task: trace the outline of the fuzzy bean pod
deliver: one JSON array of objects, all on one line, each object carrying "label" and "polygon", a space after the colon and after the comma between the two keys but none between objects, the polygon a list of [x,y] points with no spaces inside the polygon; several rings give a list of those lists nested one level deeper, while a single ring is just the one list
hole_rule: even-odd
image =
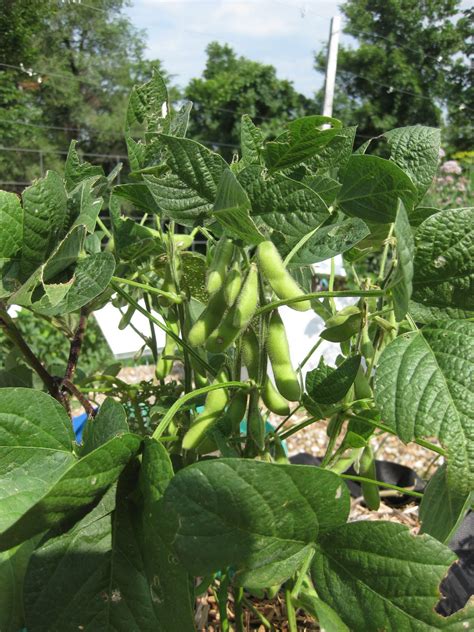
[{"label": "fuzzy bean pod", "polygon": [[255,264],[252,264],[240,291],[236,302],[229,310],[219,325],[208,338],[206,348],[213,353],[218,353],[223,351],[228,348],[242,331],[246,329],[252,318],[257,308],[258,302],[258,273]]},{"label": "fuzzy bean pod", "polygon": [[229,307],[233,306],[237,298],[241,288],[242,284],[242,279],[239,264],[235,263],[230,270],[225,281],[224,290],[224,296],[226,304]]},{"label": "fuzzy bean pod", "polygon": [[288,342],[284,325],[277,310],[275,310],[270,318],[268,330],[267,345],[268,354],[274,374],[277,389],[281,395],[290,401],[299,401],[301,394],[300,386],[297,375],[292,366],[291,362]]},{"label": "fuzzy bean pod", "polygon": [[[259,244],[257,248],[257,258],[259,267],[261,272],[266,279],[277,296],[281,299],[290,299],[304,294],[303,291],[286,269],[279,253],[274,244],[270,241],[264,241]],[[292,303],[287,306],[298,311],[306,311],[311,308],[311,304],[309,300],[296,303]]]},{"label": "fuzzy bean pod", "polygon": [[204,345],[213,331],[214,331],[221,321],[226,307],[222,289],[210,297],[206,307],[195,322],[190,331],[188,336],[188,340],[191,345],[196,346]]},{"label": "fuzzy bean pod", "polygon": [[[225,409],[229,400],[227,389],[221,388],[208,393],[205,400],[204,409],[194,420],[191,426],[184,436],[182,446],[184,450],[196,449],[203,440],[212,427],[215,425]],[[221,370],[216,378],[215,383],[221,383],[227,381],[227,376],[224,370]]]},{"label": "fuzzy bean pod", "polygon": [[222,237],[219,241],[214,252],[214,256],[209,270],[206,284],[206,288],[209,294],[213,294],[222,288],[225,279],[226,271],[232,259],[234,248],[232,240]]},{"label": "fuzzy bean pod", "polygon": [[[155,373],[156,377],[161,380],[171,373],[174,361],[172,358],[164,357],[174,355],[176,348],[176,342],[172,337],[167,334],[165,340],[165,345],[156,366]],[[171,309],[170,308],[167,323],[168,327],[178,336],[180,330],[179,323],[175,310]]]},{"label": "fuzzy bean pod", "polygon": [[[242,359],[248,371],[249,377],[258,383],[259,347],[257,337],[252,329],[248,327],[242,338]],[[272,412],[281,416],[287,416],[290,410],[288,402],[275,388],[270,378],[267,375],[265,381],[260,391],[261,397],[266,407]]]}]

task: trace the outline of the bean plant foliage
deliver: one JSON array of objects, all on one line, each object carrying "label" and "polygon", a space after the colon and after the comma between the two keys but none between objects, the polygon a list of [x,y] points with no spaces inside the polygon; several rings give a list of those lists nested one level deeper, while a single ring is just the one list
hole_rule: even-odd
[{"label": "bean plant foliage", "polygon": [[[230,628],[225,604],[232,591],[235,630],[243,630],[243,608],[249,593],[285,594],[289,629],[296,630],[295,609],[303,609],[329,631],[469,629],[474,619],[471,605],[449,617],[438,615],[439,584],[456,558],[445,544],[468,508],[474,480],[474,397],[472,392],[474,348],[474,208],[441,210],[423,206],[423,199],[438,166],[439,130],[418,126],[395,129],[376,142],[385,143],[387,159],[370,153],[372,143],[354,149],[355,130],[330,117],[310,116],[292,121],[281,135],[268,143],[247,115],[241,119],[241,152],[228,164],[219,154],[185,136],[192,104],[173,109],[160,74],[132,91],[125,127],[131,172],[126,184],[115,184],[116,172],[106,176],[99,167],[82,161],[73,142],[62,175],[51,171],[18,195],[0,191],[0,323],[17,352],[10,355],[0,375],[0,627],[3,632],[56,632],[88,630],[187,632],[195,629],[195,599],[211,585],[215,586],[223,630]],[[164,350],[157,349],[154,329],[144,341],[155,357],[157,384],[140,395],[151,408],[147,417],[123,407],[114,367],[85,375],[79,371],[81,341],[90,313],[110,302],[123,310],[122,327],[139,311],[167,334]],[[381,521],[348,522],[350,501],[346,478],[360,479],[367,507],[377,509],[380,501],[370,437],[381,432],[394,434],[404,443],[417,442],[445,460],[426,487],[421,504],[422,533],[414,535],[403,525]],[[326,322],[321,337],[338,347],[336,367],[321,363],[302,380],[301,368],[291,364],[285,328],[278,309],[284,305],[299,311],[313,311]],[[55,323],[76,317],[67,368],[57,376],[33,353],[7,310],[15,304]],[[369,256],[378,255],[379,274],[356,279],[348,290],[312,291],[310,265],[342,253],[349,270]],[[320,467],[289,464],[284,448],[284,439],[314,423],[327,424],[328,447]],[[78,399],[89,415],[81,442],[73,433],[70,405]],[[207,238],[206,255],[190,249],[197,234]],[[337,312],[335,297],[354,296],[354,304]],[[269,411],[281,420],[270,432],[266,423]],[[98,391],[104,394],[98,412],[89,399]],[[129,207],[144,215],[141,223],[126,217]],[[297,425],[282,424],[297,410],[300,416]],[[110,231],[98,215],[110,217]],[[352,464],[359,475],[344,474]]]}]

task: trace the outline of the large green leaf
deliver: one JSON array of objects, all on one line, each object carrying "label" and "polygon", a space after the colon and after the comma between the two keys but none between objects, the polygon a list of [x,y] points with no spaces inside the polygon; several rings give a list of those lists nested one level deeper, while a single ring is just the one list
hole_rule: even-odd
[{"label": "large green leaf", "polygon": [[136,123],[144,124],[149,132],[169,132],[171,120],[170,113],[170,102],[167,88],[163,78],[158,71],[154,69],[150,80],[143,84],[134,86],[130,96],[126,117],[126,131]]},{"label": "large green leaf", "polygon": [[242,186],[237,180],[235,176],[230,170],[226,170],[223,174],[217,192],[214,206],[213,215],[226,230],[229,234],[238,239],[242,239],[246,244],[257,244],[265,239],[250,216],[250,211],[251,207],[249,198]]},{"label": "large green leaf", "polygon": [[114,195],[131,203],[136,208],[149,213],[152,212],[158,214],[160,210],[154,198],[151,194],[149,188],[145,182],[116,185],[113,190]]},{"label": "large green leaf", "polygon": [[428,536],[413,537],[405,526],[396,523],[360,521],[347,524],[325,534],[319,540],[311,571],[312,578],[318,595],[335,610],[347,626],[355,632],[397,632],[406,631],[419,632],[440,629],[463,630],[467,612],[460,612],[446,619],[435,612],[434,608],[439,598],[438,586],[455,557],[449,549]]},{"label": "large green leaf", "polygon": [[424,305],[412,300],[409,303],[409,312],[416,322],[427,324],[437,320],[460,319],[474,318],[474,310],[466,310],[454,307],[439,307],[428,305]]},{"label": "large green leaf", "polygon": [[474,208],[465,208],[439,212],[425,220],[418,229],[415,240],[415,269],[413,285],[413,298],[423,304],[442,308],[446,307],[457,308],[464,310],[474,310]]},{"label": "large green leaf", "polygon": [[471,494],[467,492],[460,492],[447,484],[447,470],[444,463],[436,472],[429,482],[424,492],[419,511],[421,523],[420,533],[426,533],[444,543],[448,543],[452,535],[463,518],[469,507]]},{"label": "large green leaf", "polygon": [[256,166],[246,168],[238,174],[238,179],[248,195],[252,206],[251,217],[262,221],[271,228],[284,234],[287,239],[295,243],[322,223],[329,217],[327,205],[317,193],[302,183],[280,174],[268,177],[263,177],[261,168]]},{"label": "large green leaf", "polygon": [[341,187],[340,183],[326,175],[314,175],[312,176],[305,176],[302,180],[302,182],[318,193],[325,203],[329,206],[333,204]]},{"label": "large green leaf", "polygon": [[[344,253],[369,235],[370,231],[364,221],[356,217],[343,219],[334,223],[323,226],[316,231],[304,244],[291,259],[288,265],[292,267],[311,264],[326,260],[339,254]],[[285,254],[289,253],[294,242],[286,243],[284,250]]]},{"label": "large green leaf", "polygon": [[81,455],[83,456],[98,448],[112,438],[123,433],[129,432],[129,428],[124,407],[118,402],[111,397],[107,397],[101,406],[97,415],[93,418],[88,420],[84,429],[82,439],[82,446]]},{"label": "large green leaf", "polygon": [[248,115],[243,115],[241,121],[241,146],[242,158],[238,165],[247,166],[254,164],[263,164],[263,148],[264,142],[263,135],[260,129],[256,127]]},{"label": "large green leaf", "polygon": [[205,575],[230,566],[236,571],[234,582],[256,588],[281,583],[293,574],[321,534],[345,522],[348,516],[349,500],[347,488],[338,476],[328,471],[312,467],[270,464],[243,459],[232,458],[200,462],[182,470],[173,478],[166,490],[164,498],[167,520],[165,525],[167,536],[179,559],[192,575]]},{"label": "large green leaf", "polygon": [[56,172],[48,171],[46,176],[38,180],[32,185],[24,190],[22,195],[24,215],[23,224],[23,242],[21,256],[21,272],[26,276],[30,275],[39,265],[45,261],[54,249],[57,243],[65,236],[67,229],[67,196],[62,179]]},{"label": "large green leaf", "polygon": [[384,134],[390,148],[390,159],[396,163],[404,172],[408,174],[415,185],[417,190],[417,200],[421,199],[428,189],[436,173],[438,165],[441,136],[440,129],[419,125],[394,129]]},{"label": "large green leaf", "polygon": [[330,140],[328,144],[321,148],[318,153],[305,163],[311,172],[326,173],[335,169],[339,170],[343,168],[351,156],[357,127],[352,125],[351,127],[341,128],[337,129],[337,134]]},{"label": "large green leaf", "polygon": [[45,393],[23,388],[0,388],[0,550],[8,549],[51,527],[56,527],[65,519],[89,505],[114,482],[128,461],[139,450],[140,438],[127,433],[114,438],[79,461],[72,451],[73,433],[70,421],[65,411],[58,402]]},{"label": "large green leaf", "polygon": [[160,139],[170,152],[167,162],[169,172],[158,178],[154,176],[143,176],[152,195],[164,215],[184,225],[193,226],[205,220],[211,211],[216,197],[218,184],[227,165],[220,155],[216,154],[197,142],[182,138],[160,135]]},{"label": "large green leaf", "polygon": [[338,204],[345,213],[376,223],[386,223],[395,221],[398,206],[398,199],[402,200],[408,213],[413,207],[416,196],[416,190],[410,178],[397,165],[390,161],[376,156],[363,154],[351,156],[341,175],[342,186],[338,196]]},{"label": "large green leaf", "polygon": [[[341,126],[340,122],[335,119],[318,115],[314,115],[297,119],[288,124],[288,131],[283,134],[276,141],[268,142],[265,147],[264,153],[266,164],[271,172],[288,168],[305,161],[313,156],[333,139]],[[321,129],[321,125],[332,125],[331,129]]]},{"label": "large green leaf", "polygon": [[394,226],[394,232],[396,240],[397,254],[395,272],[391,287],[394,301],[394,310],[397,321],[403,320],[409,308],[409,302],[412,292],[414,242],[412,232],[404,205],[400,202]]},{"label": "large green leaf", "polygon": [[307,392],[311,399],[319,404],[333,404],[341,401],[353,384],[360,366],[361,358],[359,354],[346,359],[340,366],[335,369],[327,366],[320,366],[307,373],[305,383]]},{"label": "large green leaf", "polygon": [[18,254],[21,248],[23,235],[23,210],[17,195],[4,191],[0,191],[0,260],[4,259],[8,259]]},{"label": "large green leaf", "polygon": [[26,570],[31,555],[36,545],[36,539],[32,539],[27,541],[15,548],[0,553],[0,630],[3,632],[17,632],[24,626],[23,597],[23,583]]},{"label": "large green leaf", "polygon": [[381,408],[383,421],[395,431],[405,443],[418,438],[437,437],[447,450],[448,464],[448,484],[461,492],[470,491],[474,485],[474,392],[472,388],[474,381],[474,322],[452,321],[442,321],[425,326],[421,331],[404,334],[391,343],[382,353],[375,378],[375,394],[377,405]]},{"label": "large green leaf", "polygon": [[119,481],[116,499],[114,489],[110,490],[96,508],[66,534],[49,540],[35,552],[28,573],[25,586],[25,599],[29,632],[61,632],[68,629],[100,630],[106,632],[128,632],[135,630],[142,632],[190,632],[194,630],[189,579],[159,536],[159,523],[166,518],[160,511],[160,498],[173,473],[168,455],[162,446],[150,439],[145,448],[139,481],[142,500],[135,491],[133,501],[130,494],[136,487],[136,477],[132,467]]}]

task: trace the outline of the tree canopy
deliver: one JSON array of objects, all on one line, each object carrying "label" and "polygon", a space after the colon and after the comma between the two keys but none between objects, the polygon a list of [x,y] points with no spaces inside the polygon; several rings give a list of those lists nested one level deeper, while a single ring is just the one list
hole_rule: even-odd
[{"label": "tree canopy", "polygon": [[[437,126],[442,123],[443,115],[447,115],[447,136],[455,149],[468,149],[472,142],[465,121],[468,108],[472,108],[473,98],[472,85],[469,81],[469,41],[472,34],[472,10],[461,12],[459,0],[352,0],[347,0],[340,8],[345,17],[344,32],[357,39],[357,47],[340,45],[338,59],[337,82],[334,115],[358,126],[359,138],[377,135],[392,128],[416,123]],[[316,69],[324,72],[326,61],[326,49],[316,54]]]}]

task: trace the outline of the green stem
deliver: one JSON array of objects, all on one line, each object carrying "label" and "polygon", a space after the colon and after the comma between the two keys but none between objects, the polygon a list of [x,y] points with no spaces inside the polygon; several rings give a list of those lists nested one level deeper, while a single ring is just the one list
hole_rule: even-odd
[{"label": "green stem", "polygon": [[385,244],[382,256],[380,265],[380,269],[378,277],[378,281],[381,282],[384,280],[385,268],[387,260],[389,250],[390,246],[390,242],[393,232],[394,228],[394,224],[392,222],[386,241],[385,239]]},{"label": "green stem", "polygon": [[307,574],[313,558],[315,554],[315,550],[312,548],[305,559],[302,566],[299,571],[298,577],[293,588],[291,592],[291,598],[297,599]]},{"label": "green stem", "polygon": [[302,369],[309,360],[313,354],[317,349],[323,341],[323,338],[318,338],[317,342],[315,343],[303,360],[300,364],[297,369],[297,372],[301,373]]},{"label": "green stem", "polygon": [[101,229],[110,240],[113,239],[112,233],[109,230],[105,225],[101,218],[99,217],[97,217],[97,223]]},{"label": "green stem", "polygon": [[214,377],[216,374],[216,370],[209,364],[186,342],[182,339],[173,331],[156,318],[127,293],[112,281],[111,285],[113,289],[138,311],[144,315],[173,339],[182,348],[187,350],[189,354],[193,356],[204,369]]},{"label": "green stem", "polygon": [[[151,341],[151,345],[150,345],[155,365],[158,360],[158,351],[156,335],[153,323],[149,321]],[[144,300],[146,308],[151,313],[151,303],[148,294],[144,293]]]},{"label": "green stem", "polygon": [[174,293],[171,293],[158,289],[146,284],[128,279],[125,279],[120,277],[112,276],[110,280],[114,283],[120,283],[128,285],[134,287],[139,288],[147,292],[156,294],[168,298],[172,302],[177,304],[182,302],[182,298]]},{"label": "green stem", "polygon": [[259,610],[254,606],[250,600],[243,596],[242,601],[248,609],[252,611],[255,616],[259,619],[264,627],[272,632],[274,630],[273,626]]},{"label": "green stem", "polygon": [[[392,429],[384,424],[380,422],[369,419],[361,416],[355,415],[350,415],[351,418],[358,420],[373,426],[395,436],[399,435]],[[422,439],[415,439],[413,442],[442,456],[446,456],[446,453],[444,449],[429,442]]]},{"label": "green stem", "polygon": [[212,384],[185,394],[170,407],[153,433],[153,438],[157,440],[159,439],[172,420],[174,416],[181,407],[189,401],[202,395],[212,391],[224,388],[236,388],[249,389],[249,382],[233,381]]},{"label": "green stem", "polygon": [[355,475],[339,474],[341,478],[355,481],[360,482],[374,484],[379,486],[397,491],[404,494],[410,495],[414,497],[422,498],[423,494],[412,490],[387,483],[373,479],[368,478]]},{"label": "green stem", "polygon": [[234,613],[236,632],[244,632],[244,614],[242,604],[243,597],[244,595],[244,591],[242,587],[234,587]]},{"label": "green stem", "polygon": [[[330,276],[328,284],[328,290],[331,292],[335,291],[334,290],[335,276],[335,259],[333,256],[330,261]],[[334,299],[334,297],[330,297],[329,303],[334,314],[337,310],[336,309],[336,305]]]},{"label": "green stem", "polygon": [[287,615],[288,623],[288,632],[298,632],[296,614],[292,598],[291,590],[288,581],[285,587],[285,599]]},{"label": "green stem", "polygon": [[275,429],[274,432],[278,434],[279,431],[286,423],[302,406],[301,404],[298,404],[279,424]]},{"label": "green stem", "polygon": [[315,422],[322,420],[318,417],[311,417],[290,428],[279,435],[280,439],[284,440],[296,433]]},{"label": "green stem", "polygon": [[301,238],[285,258],[283,262],[284,266],[287,267],[289,263],[294,256],[315,233],[317,232],[324,222],[323,222]]},{"label": "green stem", "polygon": [[220,618],[221,632],[230,632],[230,626],[227,614],[227,605],[228,595],[229,579],[227,575],[226,575],[221,578],[220,586],[217,591],[217,599]]},{"label": "green stem", "polygon": [[385,290],[368,290],[364,291],[358,290],[344,290],[342,291],[323,291],[305,294],[295,297],[272,302],[263,306],[255,312],[255,317],[284,305],[289,305],[307,300],[335,297],[376,297],[385,295]]}]

